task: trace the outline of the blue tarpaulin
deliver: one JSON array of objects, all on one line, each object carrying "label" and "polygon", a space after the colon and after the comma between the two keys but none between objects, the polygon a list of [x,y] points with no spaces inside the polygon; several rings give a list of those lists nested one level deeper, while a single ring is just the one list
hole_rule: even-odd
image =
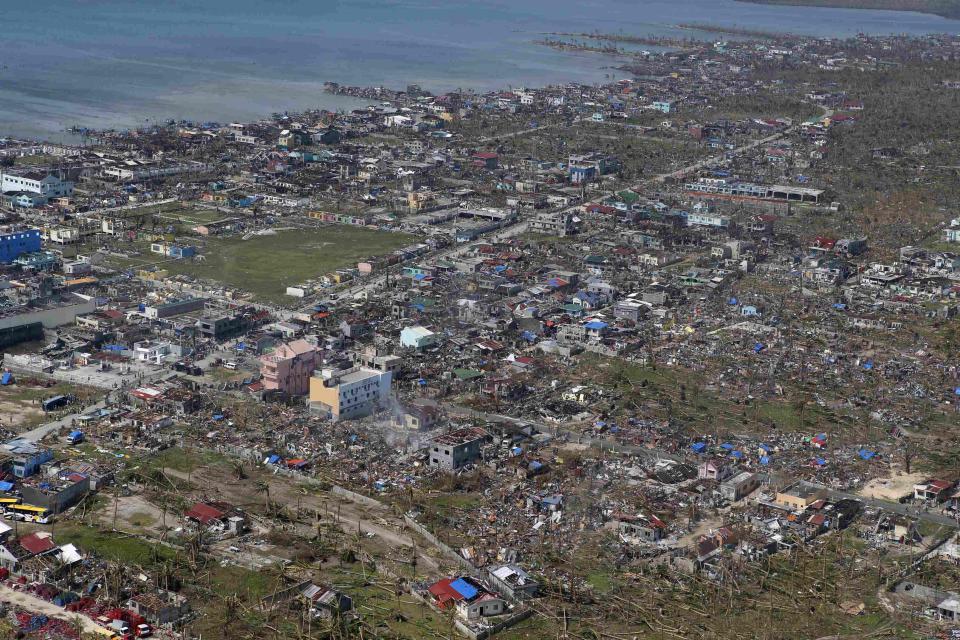
[{"label": "blue tarpaulin", "polygon": [[8,492],[12,490],[14,488],[14,484],[9,482],[2,481],[1,483],[0,481],[0,491],[4,492]]},{"label": "blue tarpaulin", "polygon": [[725,450],[729,451],[734,449],[733,445],[729,443],[724,443],[719,446]]},{"label": "blue tarpaulin", "polygon": [[762,442],[759,446],[760,449],[766,452],[770,452],[773,448],[769,445]]},{"label": "blue tarpaulin", "polygon": [[220,414],[216,414],[212,416],[212,420],[215,421],[220,421],[224,419],[224,415]]},{"label": "blue tarpaulin", "polygon": [[274,454],[269,456],[267,460],[268,464],[275,464],[279,462],[280,460],[280,456],[276,454]]},{"label": "blue tarpaulin", "polygon": [[764,344],[759,343],[755,343],[753,349],[755,353],[759,353],[765,349],[766,348]]},{"label": "blue tarpaulin", "polygon": [[741,451],[735,450],[731,452],[732,457],[739,459],[743,457],[743,453]]},{"label": "blue tarpaulin", "polygon": [[872,370],[874,366],[874,364],[872,360],[868,360],[863,364],[863,368],[866,370]]},{"label": "blue tarpaulin", "polygon": [[463,578],[459,578],[450,583],[450,587],[453,589],[465,599],[469,600],[477,596],[478,592],[477,588],[467,582]]},{"label": "blue tarpaulin", "polygon": [[702,442],[698,442],[693,444],[689,447],[696,453],[702,453],[707,447],[706,443]]},{"label": "blue tarpaulin", "polygon": [[827,465],[826,464],[826,460],[823,458],[815,458],[815,463],[819,466]]},{"label": "blue tarpaulin", "polygon": [[738,304],[738,302],[737,298],[733,297],[731,297],[727,303],[733,306],[734,306]]},{"label": "blue tarpaulin", "polygon": [[765,465],[769,465],[770,461],[771,460],[769,456],[762,456],[760,459],[760,464]]},{"label": "blue tarpaulin", "polygon": [[13,381],[13,377],[11,372],[4,372],[0,378],[0,384],[5,385],[10,385]]},{"label": "blue tarpaulin", "polygon": [[861,458],[865,460],[869,460],[876,456],[875,452],[865,449],[859,449],[858,454]]},{"label": "blue tarpaulin", "polygon": [[600,330],[604,329],[608,326],[607,323],[600,321],[592,321],[587,323],[586,323],[585,327],[590,330]]}]

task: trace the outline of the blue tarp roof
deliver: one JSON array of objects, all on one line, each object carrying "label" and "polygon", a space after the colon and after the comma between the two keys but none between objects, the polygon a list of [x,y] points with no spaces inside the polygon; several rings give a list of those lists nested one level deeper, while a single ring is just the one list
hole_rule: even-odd
[{"label": "blue tarp roof", "polygon": [[71,432],[70,431],[69,437],[73,438],[77,437],[81,437],[83,435],[82,431],[76,430]]},{"label": "blue tarp roof", "polygon": [[469,600],[477,596],[478,592],[477,588],[467,582],[463,578],[459,578],[450,583],[450,587],[463,597],[464,599]]},{"label": "blue tarp roof", "polygon": [[736,305],[739,303],[738,302],[737,298],[733,297],[731,297],[728,302],[728,304],[732,305]]},{"label": "blue tarp roof", "polygon": [[592,321],[585,324],[586,328],[593,330],[603,329],[607,327],[607,323],[600,321]]},{"label": "blue tarp roof", "polygon": [[874,364],[872,360],[868,360],[863,364],[863,368],[866,370],[872,370],[874,366]]},{"label": "blue tarp roof", "polygon": [[271,464],[275,464],[280,461],[280,456],[276,454],[273,454],[268,457],[268,463]]},{"label": "blue tarp roof", "polygon": [[773,448],[769,445],[762,442],[759,446],[760,449],[766,452],[770,452]]},{"label": "blue tarp roof", "polygon": [[869,460],[876,456],[875,452],[865,449],[859,449],[858,454],[861,458],[865,460]]},{"label": "blue tarp roof", "polygon": [[703,452],[707,447],[706,443],[702,442],[696,442],[698,443],[693,443],[690,447],[694,452],[699,453]]},{"label": "blue tarp roof", "polygon": [[720,445],[722,449],[729,451],[734,449],[733,445],[729,443],[724,443]]},{"label": "blue tarp roof", "polygon": [[743,457],[743,453],[741,451],[735,450],[731,452],[732,457],[736,458],[738,459]]},{"label": "blue tarp roof", "polygon": [[770,461],[771,460],[769,456],[762,456],[760,459],[760,464],[765,465],[769,465]]},{"label": "blue tarp roof", "polygon": [[1,482],[0,483],[0,491],[4,492],[8,492],[14,488],[14,484],[9,482],[3,481]]},{"label": "blue tarp roof", "polygon": [[826,464],[826,460],[823,458],[815,458],[815,461],[817,465],[822,466]]},{"label": "blue tarp roof", "polygon": [[212,419],[215,421],[219,421],[224,419],[224,415],[220,414],[216,414],[212,416]]},{"label": "blue tarp roof", "polygon": [[0,384],[7,385],[11,384],[13,378],[12,373],[8,372],[4,372],[0,380]]},{"label": "blue tarp roof", "polygon": [[754,348],[755,353],[759,353],[765,349],[766,348],[764,344],[759,343],[755,343]]}]

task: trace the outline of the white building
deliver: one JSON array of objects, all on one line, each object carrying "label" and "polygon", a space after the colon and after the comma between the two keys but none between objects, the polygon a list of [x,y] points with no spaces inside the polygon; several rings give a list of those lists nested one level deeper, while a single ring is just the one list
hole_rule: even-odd
[{"label": "white building", "polygon": [[137,361],[142,362],[148,362],[158,364],[162,363],[163,359],[173,351],[170,343],[164,342],[153,342],[148,340],[134,343],[134,356]]},{"label": "white building", "polygon": [[687,216],[687,226],[701,226],[725,228],[729,226],[730,222],[728,217],[711,213],[693,212]]},{"label": "white building", "polygon": [[421,326],[414,326],[410,327],[406,327],[401,331],[400,338],[401,346],[408,348],[419,349],[423,349],[438,343],[439,339],[437,334]]},{"label": "white building", "polygon": [[38,194],[47,200],[58,197],[68,197],[72,195],[74,186],[72,182],[63,180],[51,174],[36,171],[20,173],[9,173],[0,171],[0,191],[5,193],[21,191]]}]

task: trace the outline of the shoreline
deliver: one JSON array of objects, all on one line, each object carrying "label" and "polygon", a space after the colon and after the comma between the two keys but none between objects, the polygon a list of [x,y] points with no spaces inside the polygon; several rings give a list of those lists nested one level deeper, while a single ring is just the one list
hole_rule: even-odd
[{"label": "shoreline", "polygon": [[735,0],[739,2],[771,6],[794,6],[824,8],[892,11],[911,12],[933,15],[952,20],[960,20],[960,0]]}]

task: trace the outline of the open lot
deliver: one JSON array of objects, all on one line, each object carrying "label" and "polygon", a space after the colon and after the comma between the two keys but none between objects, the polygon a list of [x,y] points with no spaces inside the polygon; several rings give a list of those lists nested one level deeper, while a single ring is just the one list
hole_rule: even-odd
[{"label": "open lot", "polygon": [[91,398],[95,394],[94,390],[65,383],[59,383],[51,387],[36,386],[31,384],[26,380],[21,381],[15,376],[16,384],[0,387],[0,426],[20,432],[40,424],[52,418],[41,409],[40,402],[44,399],[63,394],[73,394],[81,401]]},{"label": "open lot", "polygon": [[239,237],[208,240],[203,261],[179,261],[166,263],[163,267],[173,274],[187,274],[195,277],[216,280],[226,285],[248,291],[261,300],[283,301],[286,287],[320,276],[336,268],[355,266],[356,262],[366,257],[385,253],[411,243],[415,239],[409,235],[346,227],[325,227],[320,229],[291,230],[279,231],[274,235],[256,236],[246,240]]}]

